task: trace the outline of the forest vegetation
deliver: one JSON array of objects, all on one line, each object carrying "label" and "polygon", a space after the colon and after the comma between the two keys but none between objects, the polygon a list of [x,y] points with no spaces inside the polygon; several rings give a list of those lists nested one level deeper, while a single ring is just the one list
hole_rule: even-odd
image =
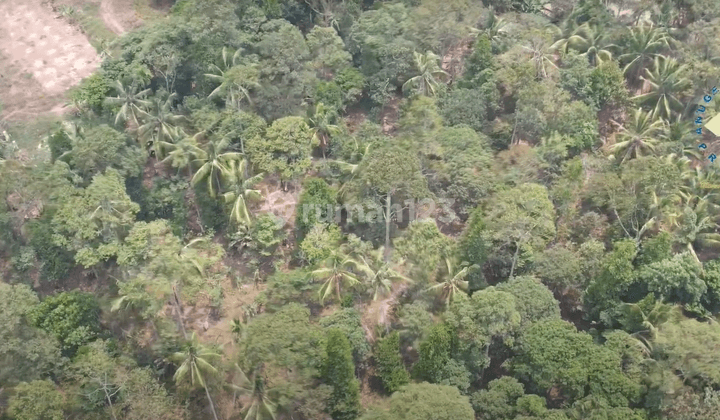
[{"label": "forest vegetation", "polygon": [[[720,171],[707,157],[720,150],[711,133],[695,134],[697,105],[706,105],[705,119],[718,113],[720,100],[702,100],[720,80],[720,3],[716,0],[176,0],[168,14],[114,40],[99,69],[70,93],[72,113],[40,137],[0,129],[0,418],[19,420],[178,420],[182,419],[243,420],[720,420],[720,211]],[[24,151],[17,144],[40,145]]]}]

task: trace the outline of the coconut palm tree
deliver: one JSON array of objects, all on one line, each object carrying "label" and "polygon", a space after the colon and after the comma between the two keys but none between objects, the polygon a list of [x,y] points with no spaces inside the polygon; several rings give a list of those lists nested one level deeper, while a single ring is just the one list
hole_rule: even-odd
[{"label": "coconut palm tree", "polygon": [[567,39],[566,48],[570,48],[576,50],[583,56],[587,57],[590,64],[596,66],[612,59],[612,54],[611,50],[616,45],[607,43],[608,36],[608,32],[597,24],[593,25],[588,22],[580,26],[571,37]]},{"label": "coconut palm tree", "polygon": [[231,320],[230,328],[231,332],[231,333],[237,337],[242,337],[245,331],[245,325],[243,321],[242,322],[239,318],[235,318]]},{"label": "coconut palm tree", "polygon": [[202,181],[206,181],[209,194],[214,198],[221,187],[221,183],[223,176],[229,176],[230,172],[230,162],[236,160],[240,160],[244,157],[241,153],[230,150],[231,142],[227,136],[219,140],[214,140],[207,143],[205,147],[194,161],[195,163],[199,164],[199,168],[191,179],[191,184],[194,185]]},{"label": "coconut palm tree", "polygon": [[362,256],[359,258],[362,263],[355,267],[364,274],[365,280],[373,292],[373,300],[377,300],[379,294],[389,294],[394,282],[403,280],[409,282],[413,281],[399,272],[392,268],[390,264],[383,259],[384,249],[385,248],[381,247],[368,257]]},{"label": "coconut palm tree", "polygon": [[438,86],[448,80],[449,74],[442,70],[439,64],[440,57],[428,50],[425,54],[414,52],[414,58],[416,67],[419,73],[417,76],[411,78],[404,83],[402,87],[403,92],[414,88],[419,94],[427,96],[432,96],[436,95]]},{"label": "coconut palm tree", "polygon": [[223,194],[224,202],[232,204],[232,209],[230,215],[230,220],[238,225],[242,224],[249,225],[252,223],[251,216],[248,207],[248,200],[258,200],[262,198],[261,192],[252,188],[263,179],[264,174],[260,173],[252,177],[246,178],[245,174],[248,161],[244,159],[240,160],[234,159],[228,162],[226,175],[224,179],[227,186],[228,191]]},{"label": "coconut palm tree", "polygon": [[486,34],[494,51],[498,50],[502,41],[508,36],[508,25],[504,18],[497,16],[491,8],[488,13],[487,18],[481,30],[473,27],[469,28],[470,34],[472,37],[476,38],[482,34]]},{"label": "coconut palm tree", "polygon": [[206,133],[200,132],[191,137],[186,135],[185,135],[179,140],[175,141],[171,146],[171,150],[161,162],[170,163],[171,166],[179,171],[184,168],[188,168],[188,176],[192,178],[192,163],[203,153],[202,149],[198,146],[198,141]]},{"label": "coconut palm tree", "polygon": [[182,351],[174,353],[170,358],[173,363],[180,364],[173,378],[177,384],[188,383],[191,387],[202,386],[205,391],[214,419],[218,420],[214,405],[207,386],[206,378],[218,375],[218,370],[213,365],[214,362],[219,360],[222,356],[218,353],[206,347],[199,342],[194,331],[191,337],[184,345]]},{"label": "coconut palm tree", "polygon": [[157,96],[153,98],[149,107],[138,111],[139,120],[143,123],[138,127],[138,136],[150,146],[151,152],[159,159],[163,159],[168,145],[171,145],[174,139],[182,138],[182,132],[178,124],[185,120],[185,116],[173,114],[173,104],[178,95],[174,92],[164,100]]},{"label": "coconut palm tree", "polygon": [[[76,122],[66,121],[62,121],[60,130],[56,133],[66,137],[70,144],[70,150],[65,151],[53,159],[68,162],[72,155],[72,150],[77,143],[84,138],[84,127]],[[5,149],[5,154],[9,156],[11,154],[10,146],[15,144],[15,141],[9,142],[9,135],[6,136],[8,140],[4,142],[6,144]],[[46,143],[49,143],[49,136],[42,140]]]},{"label": "coconut palm tree", "polygon": [[104,198],[89,217],[90,220],[94,222],[101,231],[103,236],[109,236],[114,235],[121,239],[125,237],[128,232],[134,210],[137,211],[137,204],[131,201],[119,200],[115,200]]},{"label": "coconut palm tree", "polygon": [[697,140],[697,135],[692,131],[695,127],[692,120],[685,118],[681,112],[666,123],[660,136],[664,143],[675,146],[674,151],[689,158],[702,159],[702,155],[701,151],[698,147]]},{"label": "coconut palm tree", "polygon": [[677,223],[677,229],[675,233],[678,242],[686,247],[693,256],[695,260],[699,262],[696,252],[696,246],[716,247],[720,247],[720,234],[716,233],[720,226],[717,222],[717,217],[712,215],[717,213],[708,211],[713,206],[707,199],[699,199],[694,206],[690,205],[686,205]]},{"label": "coconut palm tree", "polygon": [[112,301],[111,312],[122,310],[126,310],[134,312],[140,315],[144,318],[157,314],[160,310],[162,306],[159,299],[153,299],[149,291],[144,277],[135,276],[125,281],[118,281],[118,298]]},{"label": "coconut palm tree", "polygon": [[250,105],[252,105],[252,100],[250,94],[250,89],[260,87],[259,80],[259,71],[255,65],[245,65],[240,63],[241,53],[239,49],[230,55],[230,52],[224,47],[222,51],[223,66],[222,68],[216,65],[211,65],[211,70],[214,73],[206,73],[205,77],[221,84],[211,92],[208,98],[213,98],[224,94],[226,101],[226,106],[239,109],[243,100],[247,100]]},{"label": "coconut palm tree", "polygon": [[311,129],[315,138],[320,146],[323,154],[323,158],[325,158],[325,152],[329,142],[329,138],[333,135],[340,133],[340,127],[334,123],[338,116],[336,111],[320,102],[314,107],[313,114],[308,117],[308,125]]},{"label": "coconut palm tree", "polygon": [[503,39],[507,36],[508,32],[508,25],[504,18],[495,15],[492,9],[490,9],[488,15],[487,19],[484,26],[484,32],[488,37],[494,48],[501,43]]},{"label": "coconut palm tree", "polygon": [[263,369],[262,365],[254,370],[249,378],[237,364],[235,366],[235,372],[231,386],[244,399],[242,412],[243,416],[243,420],[276,420],[278,405],[270,398],[267,387],[267,380],[263,374]]},{"label": "coconut palm tree", "polygon": [[446,271],[441,282],[428,288],[427,291],[436,290],[441,290],[441,295],[447,307],[454,301],[456,295],[461,292],[467,293],[469,284],[465,279],[470,272],[471,267],[466,261],[458,265],[453,259],[446,257],[445,259]]},{"label": "coconut palm tree", "polygon": [[554,52],[555,51],[566,53],[568,52],[569,40],[577,32],[579,25],[575,19],[568,18],[559,26],[551,25],[547,28],[554,34],[556,41],[550,46],[550,50]]},{"label": "coconut palm tree", "polygon": [[641,109],[637,109],[630,120],[624,124],[619,126],[619,141],[610,148],[613,158],[621,157],[620,164],[631,158],[636,158],[648,153],[654,152],[659,142],[658,137],[664,125],[663,121],[655,116],[652,112],[646,112]]},{"label": "coconut palm tree", "polygon": [[659,56],[654,58],[652,70],[645,68],[645,75],[640,78],[649,84],[650,90],[649,92],[634,97],[639,103],[651,109],[653,113],[665,119],[669,120],[673,112],[681,112],[684,108],[681,98],[691,86],[691,82],[683,76],[686,72],[686,65],[680,65],[676,59],[662,56]]},{"label": "coconut palm tree", "polygon": [[660,55],[665,50],[669,47],[669,38],[666,32],[663,30],[655,28],[651,25],[634,26],[630,31],[627,43],[623,49],[625,53],[618,57],[621,62],[627,63],[623,70],[633,81],[637,80],[641,72],[649,65],[652,60]]},{"label": "coconut palm tree", "polygon": [[[630,332],[642,353],[649,358],[653,357],[653,343],[659,333],[659,329],[661,325],[667,322],[673,322],[683,315],[678,306],[667,304],[657,300],[653,294],[649,294],[637,303],[624,303],[619,306],[618,320],[626,331]],[[649,361],[656,362],[651,359],[646,359]]]},{"label": "coconut palm tree", "polygon": [[153,91],[149,89],[140,90],[134,83],[129,86],[125,86],[121,81],[117,80],[114,83],[114,87],[117,93],[117,97],[106,97],[105,103],[112,106],[121,106],[117,114],[116,113],[115,124],[117,125],[122,122],[132,121],[136,127],[140,126],[137,116],[142,109],[151,107],[151,102],[145,98]]},{"label": "coconut palm tree", "polygon": [[531,44],[521,47],[532,54],[530,60],[534,65],[537,79],[548,77],[548,66],[556,69],[558,68],[553,61],[552,54],[550,54],[550,50],[547,46],[546,40],[539,38],[534,38],[529,42]]},{"label": "coconut palm tree", "polygon": [[357,267],[360,263],[354,259],[349,257],[339,250],[334,250],[329,258],[322,263],[322,267],[311,272],[311,276],[325,281],[319,290],[321,304],[334,290],[339,302],[341,299],[341,286],[351,287],[361,283],[357,276],[352,270],[352,267]]},{"label": "coconut palm tree", "polygon": [[[707,199],[710,203],[715,203],[718,196],[717,190],[713,189],[708,189],[705,185],[720,185],[720,170],[714,165],[701,165],[695,167],[689,175],[685,177],[687,181],[686,185],[682,186],[679,193],[688,195],[683,197],[683,203],[692,203],[700,199]],[[695,196],[698,199],[694,200]]]}]

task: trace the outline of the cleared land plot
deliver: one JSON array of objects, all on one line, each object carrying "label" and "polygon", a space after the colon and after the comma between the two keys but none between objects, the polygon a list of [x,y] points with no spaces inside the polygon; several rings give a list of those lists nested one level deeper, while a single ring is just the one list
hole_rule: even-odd
[{"label": "cleared land plot", "polygon": [[53,111],[59,112],[63,102],[63,93],[89,75],[99,66],[100,60],[95,50],[81,32],[62,19],[57,18],[50,8],[41,4],[40,0],[18,1],[0,1],[0,20],[5,23],[0,27],[0,101],[3,107],[1,117],[8,119],[27,119],[29,114]]}]

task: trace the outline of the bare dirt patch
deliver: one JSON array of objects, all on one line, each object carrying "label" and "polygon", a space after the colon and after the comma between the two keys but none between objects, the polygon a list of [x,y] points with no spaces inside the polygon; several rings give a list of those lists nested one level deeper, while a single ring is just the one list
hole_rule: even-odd
[{"label": "bare dirt patch", "polygon": [[385,298],[372,301],[365,307],[362,317],[362,325],[369,342],[373,343],[377,339],[376,335],[378,326],[388,330],[394,316],[394,309],[398,302],[399,297],[409,286],[405,283],[395,283],[392,288],[391,294]]},{"label": "bare dirt patch", "polygon": [[382,130],[385,135],[394,135],[397,129],[399,117],[399,109],[402,96],[396,95],[386,103],[381,112],[379,118],[381,122]]},{"label": "bare dirt patch", "polygon": [[100,60],[95,50],[80,31],[55,15],[50,7],[43,5],[40,0],[29,0],[22,3],[11,1],[0,2],[0,18],[4,23],[0,28],[0,71],[3,75],[0,84],[0,100],[3,105],[3,118],[8,119],[26,119],[28,113],[32,114],[51,111],[61,112],[62,97],[63,93],[89,75],[99,66]]},{"label": "bare dirt patch", "polygon": [[449,74],[451,83],[462,75],[465,58],[472,52],[472,39],[465,39],[454,46],[442,57],[441,68]]},{"label": "bare dirt patch", "polygon": [[233,319],[237,319],[242,320],[246,318],[246,308],[252,305],[259,294],[266,290],[266,284],[260,284],[256,285],[250,284],[245,284],[234,287],[230,281],[226,281],[222,283],[224,296],[221,316],[219,320],[213,320],[206,317],[192,325],[193,330],[197,331],[200,337],[204,341],[222,345],[227,350],[234,349],[235,345],[235,336],[232,332],[231,327],[231,323]]},{"label": "bare dirt patch", "polygon": [[267,179],[254,188],[259,189],[264,199],[259,209],[260,212],[271,212],[286,222],[286,226],[290,228],[294,227],[296,212],[296,206],[299,199],[300,190],[299,186],[289,185],[286,192],[281,186],[278,179],[273,177]]},{"label": "bare dirt patch", "polygon": [[[50,0],[58,11],[64,6],[72,7],[87,19],[89,17],[95,18],[100,23],[108,30],[117,35],[121,35],[138,27],[144,22],[137,9],[139,7],[146,7],[150,0]],[[80,26],[88,26],[88,22],[84,21]]]},{"label": "bare dirt patch", "polygon": [[103,21],[110,30],[119,35],[124,33],[129,29],[139,24],[138,19],[136,19],[133,9],[133,4],[132,0],[118,0],[114,1],[108,0],[101,0],[100,15]]}]

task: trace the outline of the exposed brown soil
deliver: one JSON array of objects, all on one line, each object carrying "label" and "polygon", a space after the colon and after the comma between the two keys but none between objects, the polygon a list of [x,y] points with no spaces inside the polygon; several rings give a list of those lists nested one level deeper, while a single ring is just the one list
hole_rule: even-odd
[{"label": "exposed brown soil", "polygon": [[441,68],[449,74],[451,83],[456,79],[462,75],[463,71],[465,57],[469,55],[472,51],[472,38],[468,39],[465,39],[455,45],[442,57]]},{"label": "exposed brown soil", "polygon": [[9,1],[0,1],[0,19],[3,23],[0,28],[0,96],[3,105],[1,117],[8,120],[26,119],[34,114],[47,112],[62,113],[63,93],[89,75],[99,66],[100,61],[96,52],[82,33],[65,21],[57,18],[50,7],[42,4],[40,0],[28,0],[23,2]]},{"label": "exposed brown soil", "polygon": [[398,95],[396,95],[386,103],[381,112],[380,116],[380,120],[382,128],[383,133],[387,135],[391,135],[396,132],[397,128],[397,124],[399,117],[399,108],[402,97]]},{"label": "exposed brown soil", "polygon": [[235,285],[228,279],[222,283],[224,297],[222,308],[219,320],[214,320],[210,315],[209,308],[193,308],[188,313],[189,316],[186,321],[189,328],[196,331],[203,341],[222,345],[224,349],[229,350],[235,347],[235,338],[231,330],[231,323],[233,319],[243,319],[245,314],[245,310],[247,306],[252,305],[256,297],[266,289],[266,285],[261,283],[257,285],[251,284]]},{"label": "exposed brown soil", "polygon": [[402,284],[398,283],[393,286],[392,291],[390,295],[371,302],[366,306],[362,316],[362,325],[369,342],[374,342],[376,338],[376,326],[389,328],[399,296],[407,289],[408,285],[405,283]]},{"label": "exposed brown soil", "polygon": [[272,178],[268,178],[257,186],[256,188],[260,190],[263,197],[263,201],[259,206],[259,213],[271,212],[286,222],[285,228],[294,228],[296,213],[296,206],[299,198],[300,188],[292,185],[287,186],[287,192],[280,185],[279,180]]},{"label": "exposed brown soil", "polygon": [[121,35],[137,27],[142,24],[142,20],[136,15],[134,8],[133,0],[101,0],[99,12],[101,18],[107,27],[117,35]]}]

